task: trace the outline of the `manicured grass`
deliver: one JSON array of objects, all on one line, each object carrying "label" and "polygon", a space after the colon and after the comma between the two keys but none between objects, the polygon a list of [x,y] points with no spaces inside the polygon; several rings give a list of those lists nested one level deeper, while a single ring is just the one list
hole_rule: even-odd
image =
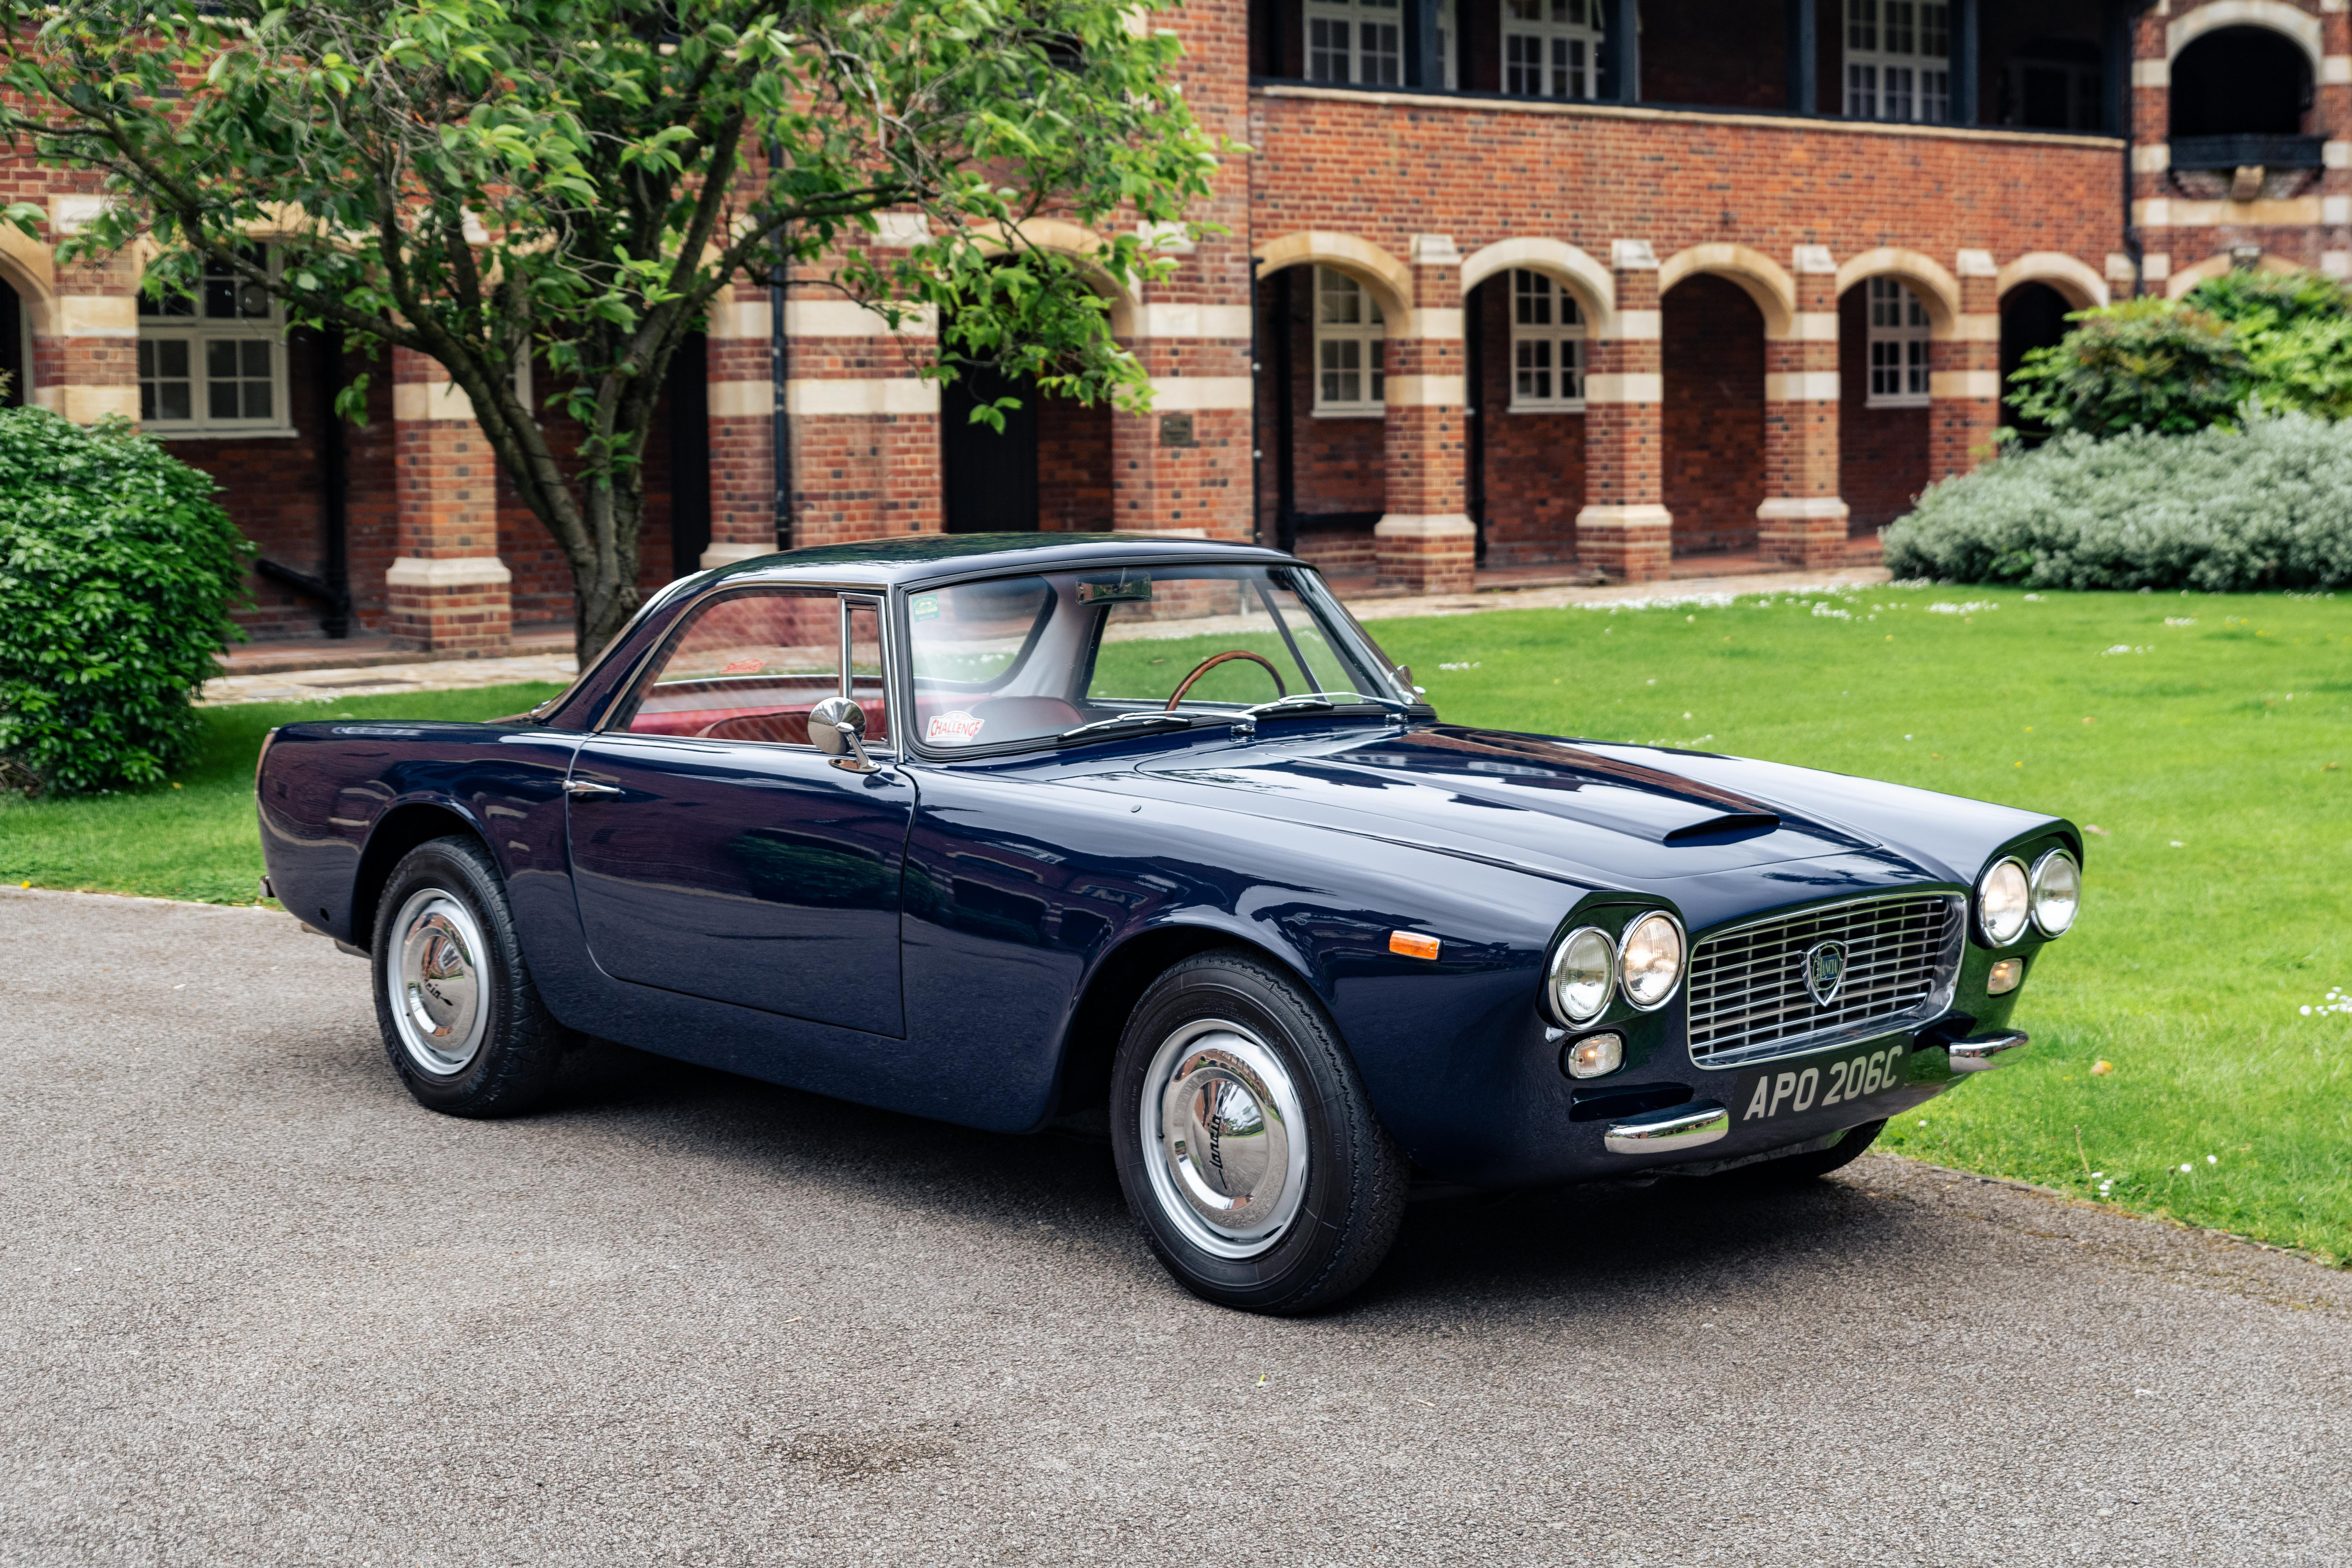
[{"label": "manicured grass", "polygon": [[204,710],[205,739],[196,758],[171,788],[79,799],[27,802],[12,795],[0,799],[0,883],[149,895],[218,903],[256,903],[262,868],[253,793],[254,763],[262,739],[275,724],[331,717],[479,720],[522,711],[560,689],[534,683],[460,690],[349,698],[329,702],[244,705]]},{"label": "manicured grass", "polygon": [[2334,989],[2352,985],[2352,597],[2022,594],[2010,589],[1882,590],[1630,610],[1570,609],[1371,622],[1390,654],[1409,663],[1446,721],[1748,754],[2012,804],[2092,824],[2081,921],[2037,965],[2014,1017],[2035,1039],[2018,1065],[1968,1083],[1889,1130],[1880,1147],[2307,1248],[2340,1263],[2352,1258],[2352,1013],[2322,1010]]},{"label": "manicured grass", "polygon": [[[1410,662],[1447,721],[1741,752],[2011,803],[2093,824],[2082,921],[2038,963],[2016,1016],[2036,1039],[2021,1062],[1962,1086],[1889,1131],[1881,1147],[2304,1247],[2341,1263],[2352,1253],[2352,1012],[2331,1010],[2330,991],[2352,983],[2352,598],[2098,595],[2029,596],[2012,590],[1881,590],[1610,611],[1571,609],[1376,621],[1371,628],[1393,656]],[[302,716],[485,718],[526,708],[551,689],[513,688],[211,710],[207,750],[176,792],[0,807],[0,880],[248,902],[259,868],[250,796],[252,754],[268,726]]]}]

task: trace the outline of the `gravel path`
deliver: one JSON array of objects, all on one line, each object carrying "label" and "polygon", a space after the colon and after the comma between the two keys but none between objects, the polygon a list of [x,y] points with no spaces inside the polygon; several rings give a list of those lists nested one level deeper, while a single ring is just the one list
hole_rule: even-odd
[{"label": "gravel path", "polygon": [[1309,1321],[1257,1321],[1178,1293],[1135,1237],[1102,1148],[1072,1140],[995,1138],[850,1107],[607,1047],[581,1053],[553,1111],[515,1123],[467,1123],[418,1110],[395,1085],[376,1045],[363,969],[278,914],[12,889],[0,896],[0,1564],[567,1563],[1708,1564],[2339,1563],[2352,1562],[2352,1281],[2296,1259],[1877,1156],[1795,1195],[1663,1186],[1416,1210],[1393,1260],[1355,1304]]}]

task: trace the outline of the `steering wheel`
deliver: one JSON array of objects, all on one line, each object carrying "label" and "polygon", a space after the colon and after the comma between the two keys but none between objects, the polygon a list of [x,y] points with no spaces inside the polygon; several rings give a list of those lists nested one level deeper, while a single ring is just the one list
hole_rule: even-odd
[{"label": "steering wheel", "polygon": [[1168,701],[1165,710],[1173,711],[1192,686],[1209,670],[1223,663],[1236,659],[1247,659],[1263,667],[1274,680],[1279,696],[1287,696],[1286,687],[1275,665],[1261,656],[1250,651],[1235,649],[1221,652],[1201,662],[1180,683]]}]

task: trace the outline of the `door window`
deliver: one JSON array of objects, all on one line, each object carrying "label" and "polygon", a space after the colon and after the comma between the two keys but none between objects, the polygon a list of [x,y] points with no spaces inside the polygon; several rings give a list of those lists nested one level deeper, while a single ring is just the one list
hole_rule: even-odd
[{"label": "door window", "polygon": [[[702,607],[658,658],[624,725],[627,732],[799,745],[809,745],[807,717],[816,702],[842,693],[843,607],[839,595],[827,592],[758,591],[723,596]],[[881,734],[881,691],[878,679],[872,683],[868,710],[868,734]]]}]

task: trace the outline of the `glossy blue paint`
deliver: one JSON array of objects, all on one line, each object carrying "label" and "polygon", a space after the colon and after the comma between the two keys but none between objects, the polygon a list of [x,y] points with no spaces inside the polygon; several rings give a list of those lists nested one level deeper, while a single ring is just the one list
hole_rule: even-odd
[{"label": "glossy blue paint", "polygon": [[[259,779],[265,856],[289,909],[341,939],[366,941],[374,882],[419,834],[474,831],[499,861],[535,976],[559,1018],[583,1031],[781,1083],[990,1130],[1031,1131],[1066,1109],[1115,1043],[1119,1017],[1095,1005],[1107,988],[1140,984],[1126,958],[1156,943],[1246,945],[1290,970],[1328,1008],[1386,1126],[1426,1175],[1476,1184],[1570,1180],[1674,1163],[1605,1152],[1605,1115],[1575,1115],[1577,1096],[1612,1092],[1665,1104],[1727,1096],[1738,1075],[1698,1068],[1684,1048],[1684,998],[1646,1015],[1618,1003],[1596,1024],[1625,1035],[1627,1064],[1608,1080],[1570,1081],[1538,994],[1550,942],[1576,923],[1619,929],[1650,908],[1673,912],[1694,936],[1766,913],[1893,889],[1966,889],[1998,853],[2082,845],[2072,825],[2030,813],[1780,764],[1453,727],[1431,716],[1268,716],[1251,736],[1218,728],[987,757],[929,756],[914,744],[871,776],[838,770],[806,748],[591,733],[652,648],[704,594],[753,583],[814,584],[889,595],[977,574],[1192,561],[1287,561],[1277,552],[1194,542],[1025,536],[1016,540],[890,542],[769,558],[697,576],[658,599],[572,691],[531,718],[494,724],[302,724],[278,731]],[[1709,1158],[1736,1158],[1888,1114],[1948,1086],[1941,1051],[1911,1050],[1897,1085],[1865,1104],[1783,1118],[1707,1148]],[[1991,952],[1970,942],[1951,1013],[1920,1037],[2005,1026],[2016,999],[1983,994]],[[1400,929],[1440,939],[1433,963],[1389,951]],[[566,804],[566,774],[625,791]]]}]

